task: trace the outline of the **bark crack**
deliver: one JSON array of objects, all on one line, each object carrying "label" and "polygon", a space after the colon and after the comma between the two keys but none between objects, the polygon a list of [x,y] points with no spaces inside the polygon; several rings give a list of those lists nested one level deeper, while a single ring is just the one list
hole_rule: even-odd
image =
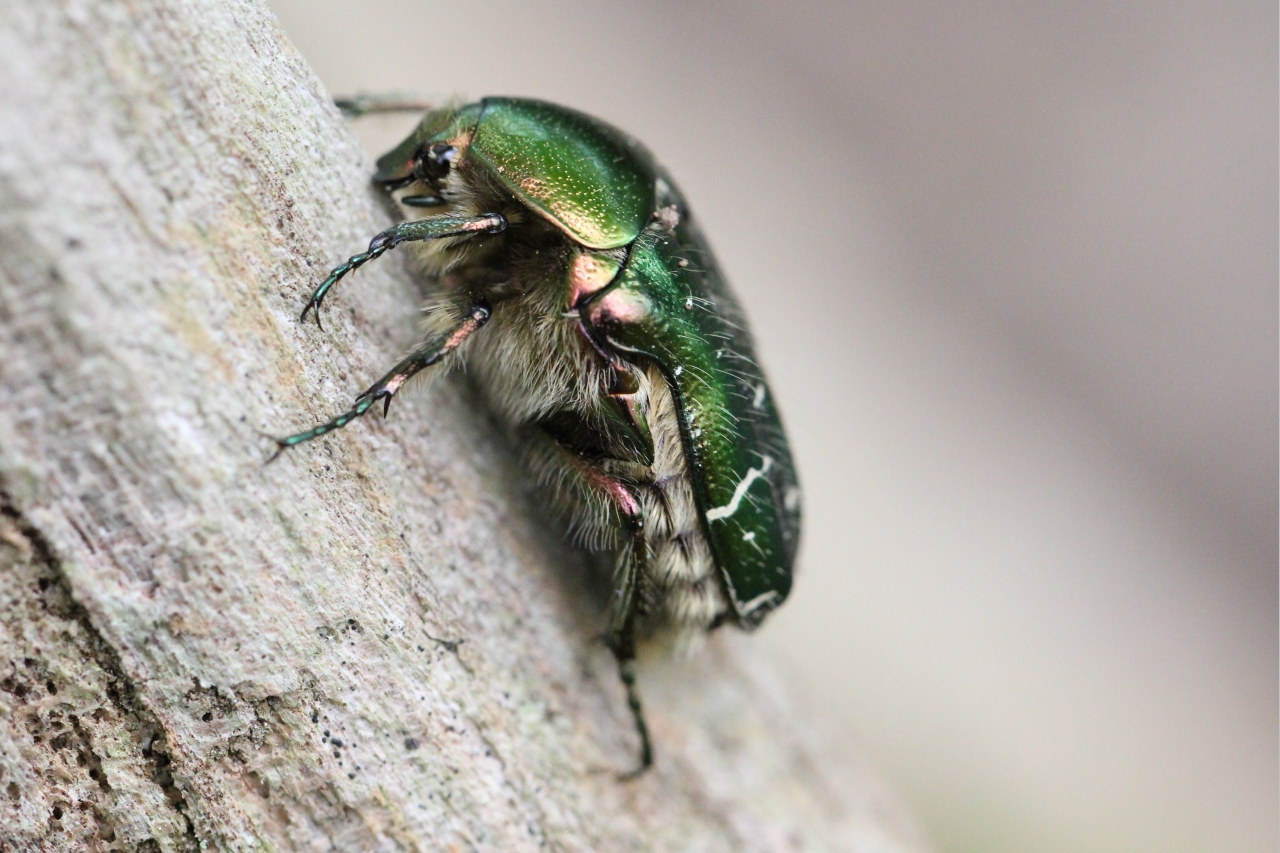
[{"label": "bark crack", "polygon": [[[145,703],[136,684],[126,672],[119,654],[95,626],[87,609],[76,599],[61,563],[47,538],[19,509],[7,490],[0,484],[0,540],[26,553],[30,563],[40,575],[37,585],[43,599],[42,606],[49,614],[79,625],[80,636],[72,641],[81,653],[106,674],[105,696],[123,718],[136,720],[140,728],[143,758],[147,761],[150,780],[161,789],[165,800],[181,819],[185,828],[183,836],[185,848],[193,853],[202,848],[190,815],[190,806],[171,774],[172,759],[167,744],[166,732],[158,717]],[[79,715],[67,714],[72,730],[55,736],[49,745],[56,750],[70,747],[73,736],[80,746],[79,754],[90,778],[108,795],[112,788],[103,767],[103,759]],[[108,811],[94,807],[94,817],[100,829],[99,834],[104,841],[113,840],[118,828]],[[55,803],[51,824],[62,819],[64,805]],[[10,677],[1,686],[13,693],[19,687]],[[40,668],[38,659],[27,658],[23,661],[32,671]],[[57,686],[48,678],[45,687],[52,696]]]}]

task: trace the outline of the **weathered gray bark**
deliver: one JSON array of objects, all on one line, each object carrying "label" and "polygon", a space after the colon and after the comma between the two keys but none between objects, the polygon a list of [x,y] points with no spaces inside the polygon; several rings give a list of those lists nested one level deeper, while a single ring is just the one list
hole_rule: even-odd
[{"label": "weathered gray bark", "polygon": [[400,401],[387,422],[373,420],[263,466],[270,444],[259,435],[304,426],[338,409],[414,341],[415,288],[392,257],[339,287],[321,332],[296,317],[316,277],[386,224],[367,182],[369,165],[319,85],[258,1],[110,4],[71,1],[0,6],[0,625],[0,849],[9,850],[621,850],[914,850],[919,844],[866,775],[837,761],[742,637],[721,636],[693,663],[644,660],[641,677],[660,758],[653,772],[626,784],[614,776],[635,761],[634,736],[610,655],[596,639],[603,605],[583,561],[540,516],[500,438],[457,381]]}]

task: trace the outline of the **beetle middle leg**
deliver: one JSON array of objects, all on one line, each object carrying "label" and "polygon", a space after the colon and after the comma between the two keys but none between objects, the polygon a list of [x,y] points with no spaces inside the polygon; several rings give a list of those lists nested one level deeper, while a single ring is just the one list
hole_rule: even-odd
[{"label": "beetle middle leg", "polygon": [[274,439],[278,449],[271,459],[273,460],[286,449],[311,440],[343,427],[367,413],[379,400],[383,401],[385,417],[392,398],[409,379],[422,370],[435,364],[453,351],[488,321],[491,311],[487,305],[478,303],[472,307],[462,322],[446,334],[437,336],[404,359],[376,383],[356,398],[354,405],[347,411],[324,423],[302,432],[287,437]]},{"label": "beetle middle leg", "polygon": [[306,315],[314,310],[318,325],[320,321],[319,309],[327,293],[341,278],[401,243],[482,234],[496,234],[506,229],[507,223],[504,217],[494,212],[472,217],[444,215],[400,223],[381,232],[372,239],[367,250],[351,257],[345,262],[332,270],[326,279],[316,288],[300,315],[300,320],[305,321]]}]

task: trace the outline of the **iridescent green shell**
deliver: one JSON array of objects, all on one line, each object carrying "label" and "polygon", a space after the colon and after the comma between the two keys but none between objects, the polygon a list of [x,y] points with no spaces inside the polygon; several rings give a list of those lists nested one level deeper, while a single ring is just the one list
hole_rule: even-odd
[{"label": "iridescent green shell", "polygon": [[556,222],[584,246],[595,249],[619,248],[633,241],[653,211],[654,185],[641,170],[633,168],[637,145],[622,133],[584,114],[538,101],[491,97],[483,102],[484,108],[471,142],[470,155],[484,161],[517,196]]},{"label": "iridescent green shell", "polygon": [[790,591],[800,528],[800,493],[787,441],[771,394],[758,363],[742,311],[728,289],[703,238],[670,182],[661,180],[659,202],[666,210],[636,239],[621,277],[608,289],[592,299],[588,313],[591,321],[617,349],[646,355],[659,363],[676,395],[685,450],[704,528],[735,608],[738,623],[750,630],[783,601]]}]

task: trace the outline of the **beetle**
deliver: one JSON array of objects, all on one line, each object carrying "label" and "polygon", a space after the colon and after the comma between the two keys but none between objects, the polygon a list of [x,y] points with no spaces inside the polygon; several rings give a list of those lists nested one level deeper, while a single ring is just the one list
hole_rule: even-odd
[{"label": "beetle", "polygon": [[[430,109],[407,139],[379,159],[373,182],[392,194],[407,219],[373,237],[368,249],[335,268],[315,290],[301,314],[317,316],[330,289],[347,274],[401,244],[414,246],[431,285],[422,343],[335,419],[276,441],[279,452],[343,427],[382,403],[384,417],[394,395],[415,375],[464,360],[488,406],[508,428],[532,474],[554,494],[556,507],[582,543],[616,556],[608,636],[640,740],[640,772],[652,765],[653,752],[635,679],[636,642],[663,634],[686,646],[727,622],[750,631],[785,600],[791,587],[800,527],[800,491],[785,434],[744,317],[675,183],[642,144],[606,123],[574,110],[529,98],[491,97],[469,104]],[[400,109],[413,104],[375,97],[340,103],[350,115]]]}]

